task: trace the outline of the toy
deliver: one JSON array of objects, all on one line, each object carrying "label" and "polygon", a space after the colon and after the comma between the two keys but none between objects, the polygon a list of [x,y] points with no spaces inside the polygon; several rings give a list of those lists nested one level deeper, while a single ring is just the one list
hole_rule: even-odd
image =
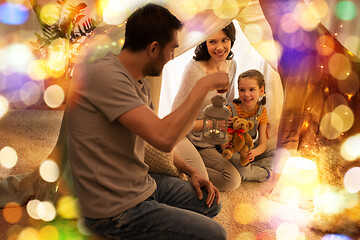
[{"label": "toy", "polygon": [[240,153],[240,164],[243,166],[248,165],[249,161],[246,157],[247,154],[249,150],[250,149],[254,147],[253,141],[248,131],[254,127],[254,123],[243,118],[236,117],[232,118],[233,128],[228,128],[228,136],[229,138],[228,143],[233,143],[223,151],[222,156],[227,159],[230,159],[234,153],[236,151]]}]

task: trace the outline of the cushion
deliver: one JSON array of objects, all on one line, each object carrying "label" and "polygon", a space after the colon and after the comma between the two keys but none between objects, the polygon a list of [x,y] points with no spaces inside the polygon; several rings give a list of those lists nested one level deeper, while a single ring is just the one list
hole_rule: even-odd
[{"label": "cushion", "polygon": [[144,159],[146,164],[149,166],[149,172],[157,173],[171,176],[178,177],[182,179],[187,180],[187,179],[186,175],[178,170],[175,166],[173,162],[173,153],[171,152],[167,153],[159,150],[147,143],[146,144],[145,151],[145,155]]}]

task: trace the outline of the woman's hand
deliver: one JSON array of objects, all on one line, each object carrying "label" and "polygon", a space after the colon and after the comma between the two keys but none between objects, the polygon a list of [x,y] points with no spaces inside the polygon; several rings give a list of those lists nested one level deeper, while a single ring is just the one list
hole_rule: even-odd
[{"label": "woman's hand", "polygon": [[205,187],[208,193],[206,201],[206,205],[210,208],[215,199],[216,199],[216,203],[219,204],[220,200],[220,196],[219,191],[211,182],[197,173],[196,173],[189,177],[191,177],[191,184],[194,188],[197,193],[199,201],[203,199],[203,194],[201,190],[202,187]]}]

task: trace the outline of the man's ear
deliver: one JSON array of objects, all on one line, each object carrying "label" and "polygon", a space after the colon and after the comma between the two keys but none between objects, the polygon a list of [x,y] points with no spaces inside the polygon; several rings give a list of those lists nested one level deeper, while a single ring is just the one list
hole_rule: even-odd
[{"label": "man's ear", "polygon": [[157,57],[157,55],[158,55],[160,51],[160,47],[159,42],[155,41],[151,42],[148,46],[148,53],[150,56],[151,57]]}]

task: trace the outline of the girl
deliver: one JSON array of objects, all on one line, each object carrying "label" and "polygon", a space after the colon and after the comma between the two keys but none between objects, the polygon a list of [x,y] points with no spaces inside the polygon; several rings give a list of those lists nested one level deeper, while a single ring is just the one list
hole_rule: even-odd
[{"label": "girl", "polygon": [[[176,109],[186,98],[196,82],[202,77],[207,74],[219,71],[223,71],[228,72],[230,84],[230,91],[226,93],[227,102],[231,102],[234,97],[234,81],[236,70],[236,63],[233,59],[233,54],[231,50],[235,40],[235,28],[232,22],[220,31],[211,36],[195,48],[195,55],[185,69],[180,87],[174,101],[172,109]],[[209,93],[202,103],[201,111],[199,112],[192,131],[174,149],[191,165],[199,171],[206,177],[208,177],[217,188],[222,191],[229,191],[235,189],[240,185],[241,179],[239,174],[235,167],[216,150],[214,145],[202,140],[201,136],[203,124],[203,109],[211,103],[211,98],[219,93],[215,91]]]},{"label": "girl", "polygon": [[259,181],[261,182],[267,180],[270,176],[270,168],[271,170],[274,154],[274,149],[267,149],[267,128],[268,122],[267,111],[264,105],[266,104],[265,89],[265,83],[263,74],[256,70],[248,70],[239,75],[238,83],[239,98],[230,103],[228,107],[232,112],[232,117],[237,116],[254,122],[254,127],[248,132],[254,141],[254,148],[248,151],[247,157],[250,163],[245,166],[241,166],[239,160],[240,158],[239,153],[235,153],[230,160],[238,170],[243,180],[255,181]]}]

